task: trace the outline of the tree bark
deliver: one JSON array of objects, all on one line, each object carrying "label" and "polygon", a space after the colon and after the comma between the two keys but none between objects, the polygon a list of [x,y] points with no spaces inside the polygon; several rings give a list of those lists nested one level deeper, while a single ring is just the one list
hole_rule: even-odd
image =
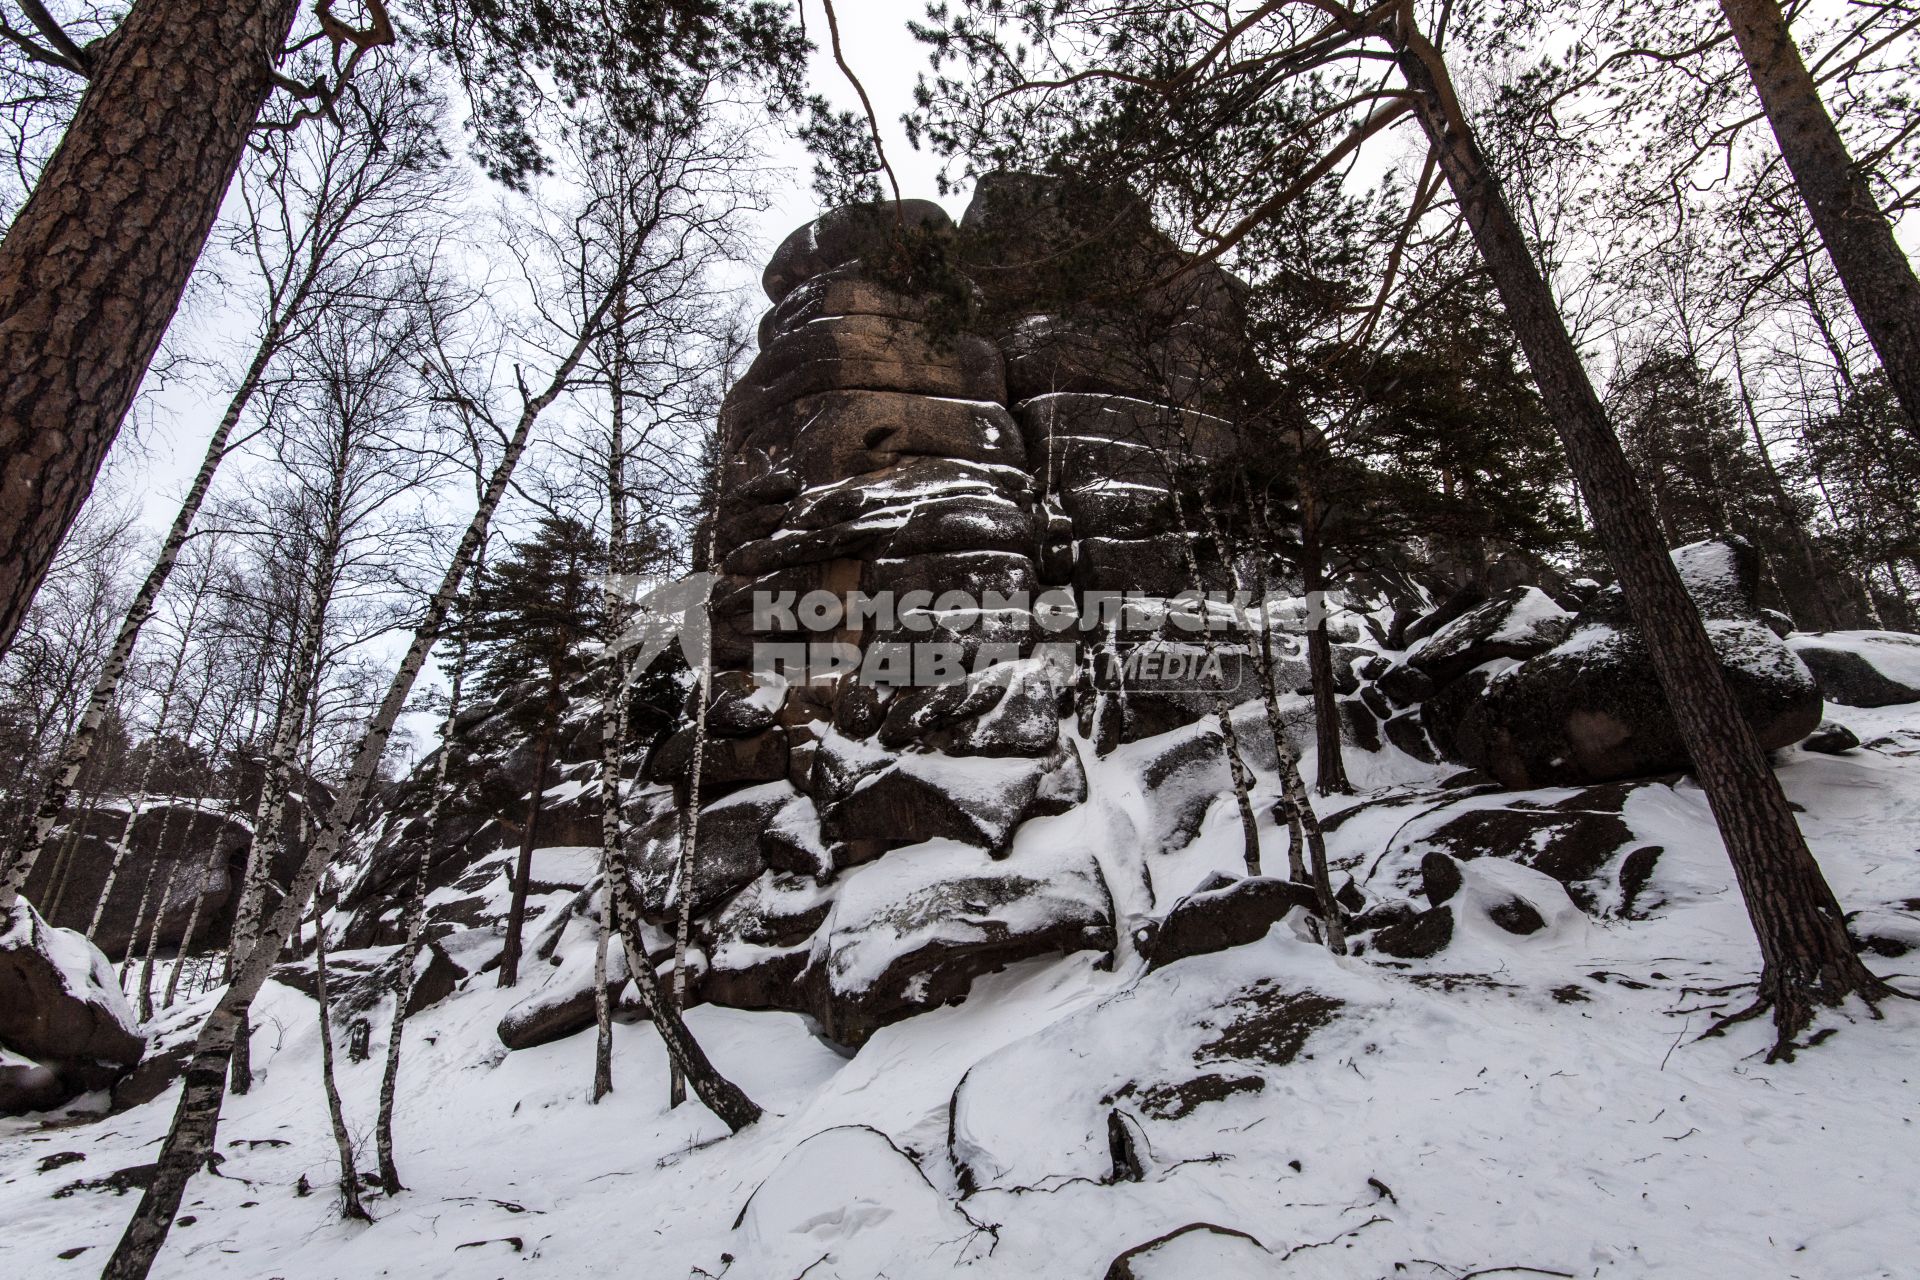
[{"label": "tree bark", "polygon": [[1787,1056],[1818,1005],[1838,1005],[1852,994],[1875,1000],[1894,993],[1861,964],[1847,935],[1841,909],[1810,852],[1758,741],[1730,692],[1704,625],[1681,579],[1516,220],[1486,163],[1455,93],[1442,56],[1416,28],[1408,5],[1388,29],[1399,66],[1416,100],[1416,111],[1483,257],[1553,417],[1574,476],[1648,650],[1674,719],[1721,831],[1759,943],[1762,965],[1757,1001],[1746,1017],[1771,1007],[1778,1035],[1773,1056]]},{"label": "tree bark", "polygon": [[331,1028],[324,912],[316,901],[314,915],[316,931],[316,996],[323,1085],[340,1165],[339,1185],[343,1217],[367,1222],[371,1220],[359,1197],[359,1180],[351,1138],[345,1122],[343,1106],[336,1079]]},{"label": "tree bark", "polygon": [[1308,609],[1307,647],[1310,685],[1315,710],[1316,752],[1316,789],[1321,796],[1352,793],[1352,787],[1345,770],[1340,728],[1340,715],[1334,684],[1333,659],[1326,624],[1325,582],[1322,547],[1318,533],[1319,514],[1303,492],[1302,503],[1302,574]]},{"label": "tree bark", "polygon": [[[688,802],[675,877],[679,893],[674,952],[673,1000],[676,1011],[684,1011],[687,997],[686,958],[690,941],[694,876],[698,847],[702,772],[708,744],[708,705],[712,695],[712,629],[709,623],[698,681],[692,762],[689,769]],[[671,1071],[669,1107],[681,1106],[686,1096],[686,1077],[676,1060]],[[710,568],[715,562],[717,520],[710,522],[705,562]],[[712,585],[710,581],[702,608],[711,612]]]},{"label": "tree bark", "polygon": [[517,985],[519,963],[521,958],[527,893],[530,878],[532,854],[536,845],[538,823],[542,810],[548,770],[558,714],[557,696],[550,696],[545,714],[545,724],[539,738],[525,825],[516,865],[499,974],[498,987],[505,988]]},{"label": "tree bark", "polygon": [[262,343],[210,441],[199,470],[146,577],[130,605],[81,716],[41,796],[24,847],[6,853],[7,865],[0,869],[0,909],[5,906],[25,883],[91,754],[97,735],[115,698],[144,625],[153,614],[155,603],[170,577],[219,466],[228,449],[232,433],[264,377],[265,368],[282,340],[277,326]]},{"label": "tree bark", "polygon": [[[461,629],[450,677],[449,701],[436,768],[431,804],[423,822],[423,833],[410,884],[403,919],[405,939],[393,980],[394,1002],[376,1121],[377,1159],[384,1192],[391,1197],[403,1190],[394,1153],[393,1126],[402,1041],[414,987],[414,968],[424,941],[426,885],[431,848],[448,792],[455,728],[460,710],[468,652],[467,632]],[[484,571],[482,556],[476,556],[470,599],[477,599]]]},{"label": "tree bark", "polygon": [[1920,440],[1920,283],[1875,198],[1865,173],[1854,164],[1794,41],[1777,0],[1720,0],[1720,7],[1734,35],[1784,159],[1862,325],[1879,356],[1892,389],[1906,411],[1908,431]]},{"label": "tree bark", "polygon": [[0,247],[0,653],[6,652],[67,528],[87,494],[187,285],[271,84],[271,72],[298,10],[294,0],[138,0],[101,50],[75,117]]}]

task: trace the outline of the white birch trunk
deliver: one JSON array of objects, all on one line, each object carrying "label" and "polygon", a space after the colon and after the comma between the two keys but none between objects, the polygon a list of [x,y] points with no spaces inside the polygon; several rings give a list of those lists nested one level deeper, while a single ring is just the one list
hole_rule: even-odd
[{"label": "white birch trunk", "polygon": [[[389,738],[520,459],[535,421],[568,383],[590,337],[603,321],[607,303],[603,301],[544,393],[528,401],[442,581],[428,605],[381,704],[363,734],[334,803],[272,921],[253,938],[226,991],[198,1032],[174,1120],[157,1159],[155,1174],[102,1274],[102,1280],[144,1280],[163,1243],[187,1184],[213,1148],[229,1057],[249,1006],[266,979],[282,945],[296,929],[304,902],[312,896],[324,868],[338,851],[383,757]],[[672,1052],[671,1029],[662,1030]]]}]

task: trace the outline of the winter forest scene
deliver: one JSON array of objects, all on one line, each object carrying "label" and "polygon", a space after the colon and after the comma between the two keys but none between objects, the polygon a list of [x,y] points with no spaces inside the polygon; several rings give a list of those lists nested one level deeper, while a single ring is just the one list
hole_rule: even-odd
[{"label": "winter forest scene", "polygon": [[1920,1273],[1920,419],[1920,5],[1878,0],[0,0],[0,1278],[978,1280],[1914,1280]]}]

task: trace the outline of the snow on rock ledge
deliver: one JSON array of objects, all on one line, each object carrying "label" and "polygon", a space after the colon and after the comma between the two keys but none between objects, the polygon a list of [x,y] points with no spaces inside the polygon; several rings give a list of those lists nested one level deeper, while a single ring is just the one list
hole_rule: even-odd
[{"label": "snow on rock ledge", "polygon": [[952,840],[935,840],[894,852],[846,878],[824,927],[816,934],[805,980],[815,1015],[832,1039],[856,1047],[886,1023],[963,997],[975,976],[1031,956],[1088,949],[1111,951],[1116,944],[1111,899],[1097,864],[1083,851],[1028,849],[1004,860],[994,860],[981,850]]},{"label": "snow on rock ledge", "polygon": [[1850,706],[1868,708],[1920,701],[1920,636],[1880,631],[1844,631],[1812,634],[1795,634],[1786,641],[1789,648],[1814,672],[1828,701]]},{"label": "snow on rock ledge", "polygon": [[[1464,707],[1451,735],[1453,751],[1465,762],[1512,788],[1601,782],[1683,770],[1689,762],[1640,632],[1632,623],[1618,587],[1599,593],[1574,620],[1571,635],[1556,647],[1487,678],[1483,692]],[[1755,598],[1759,567],[1757,551],[1740,539],[1696,543],[1672,553],[1680,575],[1706,620],[1710,639],[1737,704],[1767,750],[1792,745],[1818,727],[1822,703],[1820,688],[1805,665],[1759,618]]]},{"label": "snow on rock ledge", "polygon": [[[79,932],[49,927],[24,897],[16,902],[5,932],[0,934],[0,1046],[18,1057],[37,1063],[58,1080],[64,1097],[108,1085],[140,1061],[146,1046],[133,1012],[122,993],[111,962]],[[43,1076],[28,1070],[12,1070],[22,1083],[34,1085],[20,1101],[33,1102],[47,1095]]]}]

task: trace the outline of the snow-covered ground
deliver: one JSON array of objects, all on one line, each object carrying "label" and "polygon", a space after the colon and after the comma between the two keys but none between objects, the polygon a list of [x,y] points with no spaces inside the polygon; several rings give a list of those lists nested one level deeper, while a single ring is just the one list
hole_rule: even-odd
[{"label": "snow-covered ground", "polygon": [[[339,1221],[312,1001],[273,983],[256,1008],[255,1090],[226,1104],[218,1174],[196,1177],[155,1274],[168,1277],[577,1276],[666,1277],[1098,1277],[1126,1249],[1197,1221],[1245,1234],[1195,1233],[1134,1269],[1138,1276],[1404,1277],[1535,1276],[1866,1278],[1920,1276],[1920,1003],[1827,1019],[1838,1032],[1791,1064],[1764,1065],[1765,1024],[1699,1041],[1716,1012],[1739,1006],[1757,965],[1750,931],[1701,793],[1685,783],[1638,787],[1623,813],[1637,840],[1665,847],[1650,884],[1664,905],[1633,922],[1546,909],[1548,928],[1522,938],[1464,920],[1453,946],[1427,962],[1338,959],[1278,926],[1260,943],[1143,972],[1129,951],[1110,973],[1090,953],[1021,965],[976,983],[968,1000],[882,1030],[851,1060],[822,1045],[796,1016],[697,1008],[688,1019],[717,1063],[769,1112],[734,1138],[698,1104],[667,1111],[664,1056],[647,1024],[616,1027],[614,1095],[590,1105],[591,1034],[508,1054],[494,1026],[523,992],[498,992],[486,974],[409,1024],[398,1132],[405,1194],[369,1197],[373,1226]],[[106,1120],[0,1121],[0,1276],[89,1275],[103,1262],[134,1203],[112,1175],[152,1160],[173,1106],[174,1093]],[[1833,710],[1869,747],[1838,757],[1786,752],[1780,774],[1842,903],[1911,922],[1920,898],[1920,706]],[[1086,841],[1126,911],[1124,832],[1139,825],[1106,764],[1093,770],[1094,804],[1023,828],[1017,843]],[[1157,911],[1212,869],[1238,865],[1240,830],[1230,799],[1215,805],[1195,843],[1150,864]],[[1334,832],[1335,858],[1364,872],[1393,843],[1414,806],[1374,806]],[[375,1026],[370,1060],[341,1066],[350,1126],[369,1149],[385,1031]],[[1356,784],[1432,792],[1444,770],[1355,753]],[[1549,909],[1565,903],[1557,883],[1506,863],[1492,873]],[[1920,992],[1920,952],[1872,964]],[[1114,1180],[1114,1128],[1139,1164],[1139,1180]],[[164,1024],[175,1036],[193,1022],[206,997]]]}]

